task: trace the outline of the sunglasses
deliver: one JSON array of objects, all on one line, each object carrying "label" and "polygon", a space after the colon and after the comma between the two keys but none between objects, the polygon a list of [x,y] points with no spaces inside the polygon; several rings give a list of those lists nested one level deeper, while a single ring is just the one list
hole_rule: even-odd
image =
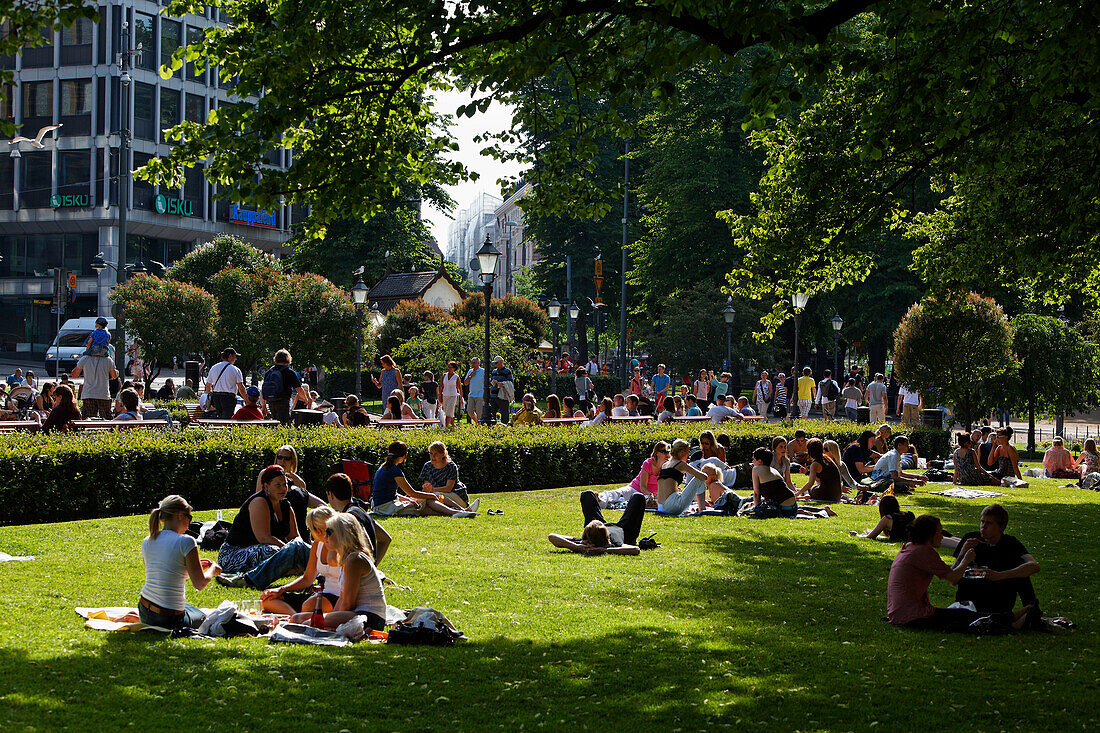
[{"label": "sunglasses", "polygon": [[277,454],[275,458],[277,459],[275,460],[293,460],[294,457],[292,455],[282,454]]},{"label": "sunglasses", "polygon": [[326,537],[331,537],[335,531],[331,528],[326,528],[325,533],[324,533]]}]

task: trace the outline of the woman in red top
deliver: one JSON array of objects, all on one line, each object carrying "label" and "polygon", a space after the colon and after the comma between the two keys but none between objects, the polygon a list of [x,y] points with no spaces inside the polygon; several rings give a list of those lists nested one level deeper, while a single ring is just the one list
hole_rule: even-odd
[{"label": "woman in red top", "polygon": [[1034,624],[1039,608],[1035,603],[1014,613],[991,614],[988,624],[974,625],[983,615],[967,609],[933,607],[927,592],[933,577],[943,578],[956,585],[974,560],[975,554],[972,547],[966,549],[953,568],[946,565],[937,552],[943,541],[943,532],[940,520],[933,515],[921,515],[911,525],[909,534],[911,542],[905,544],[893,562],[889,573],[887,607],[890,624],[916,629],[928,629],[949,632],[978,633],[1011,629],[1018,630],[1030,621]]}]

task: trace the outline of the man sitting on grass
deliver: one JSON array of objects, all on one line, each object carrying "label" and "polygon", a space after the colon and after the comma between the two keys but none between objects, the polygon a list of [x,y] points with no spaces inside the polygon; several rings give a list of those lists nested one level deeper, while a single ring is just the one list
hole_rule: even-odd
[{"label": "man sitting on grass", "polygon": [[580,499],[585,525],[580,537],[568,537],[557,534],[550,534],[548,540],[556,547],[587,555],[611,554],[636,555],[640,554],[640,549],[636,544],[645,513],[646,499],[642,494],[636,493],[628,499],[627,507],[619,521],[615,523],[607,523],[600,511],[598,497],[593,491],[587,490],[580,494]]},{"label": "man sitting on grass", "polygon": [[980,613],[1012,612],[1018,595],[1024,607],[1038,602],[1029,577],[1040,571],[1039,563],[1016,537],[1004,533],[1008,520],[1008,512],[999,504],[991,504],[981,512],[979,531],[968,533],[961,538],[961,543],[954,551],[958,559],[969,549],[974,550],[974,565],[982,575],[976,579],[963,578],[959,583],[956,598],[958,602],[972,601]]},{"label": "man sitting on grass", "polygon": [[909,490],[914,486],[927,484],[927,479],[924,475],[909,474],[902,470],[900,465],[901,457],[909,451],[909,441],[907,436],[899,435],[894,440],[894,448],[882,456],[876,463],[871,476],[872,482],[878,482],[888,478],[892,481],[895,489]]}]

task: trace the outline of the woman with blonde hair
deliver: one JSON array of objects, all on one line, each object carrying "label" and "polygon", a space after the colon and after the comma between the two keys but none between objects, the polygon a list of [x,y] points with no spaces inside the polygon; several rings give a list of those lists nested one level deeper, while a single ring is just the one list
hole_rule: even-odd
[{"label": "woman with blonde hair", "polygon": [[859,489],[860,487],[858,483],[851,474],[847,465],[843,462],[838,443],[834,440],[830,439],[823,442],[824,452],[832,458],[839,470],[845,493],[850,489]]},{"label": "woman with blonde hair", "polygon": [[[700,470],[692,466],[686,461],[691,446],[686,440],[678,439],[672,443],[669,460],[659,469],[657,499],[659,512],[676,515],[684,513],[691,505],[693,500],[698,496],[699,511],[706,508],[706,500],[707,482],[713,480],[717,469],[709,465]],[[691,477],[682,490],[679,488],[686,475]],[[714,472],[709,474],[703,471]]]},{"label": "woman with blonde hair", "polygon": [[444,443],[437,441],[429,445],[429,461],[424,464],[419,476],[422,488],[426,492],[434,493],[438,499],[448,499],[459,507],[477,511],[478,499],[471,506],[466,488],[460,480],[458,467],[452,460]]},{"label": "woman with blonde hair", "polygon": [[[340,584],[339,597],[332,612],[324,614],[325,628],[335,628],[357,616],[364,616],[367,626],[374,630],[382,630],[385,626],[387,604],[382,584],[382,577],[374,562],[373,549],[359,521],[348,513],[337,513],[327,521],[325,532],[325,544],[336,552],[340,567]],[[309,614],[302,613],[291,617],[291,622],[300,623],[308,622]]]},{"label": "woman with blonde hair", "polygon": [[264,612],[288,615],[299,612],[312,613],[317,602],[316,597],[308,590],[319,575],[325,579],[321,600],[323,612],[332,611],[340,594],[340,566],[335,552],[325,544],[327,521],[337,514],[330,506],[323,505],[309,511],[306,520],[312,543],[306,567],[301,576],[288,584],[265,590],[261,595]]},{"label": "woman with blonde hair", "polygon": [[205,589],[212,578],[220,574],[221,568],[215,563],[199,558],[196,540],[185,533],[192,519],[192,506],[180,495],[168,495],[149,515],[149,535],[142,541],[141,550],[145,573],[145,582],[141,590],[138,611],[141,622],[148,625],[171,629],[186,627],[197,628],[206,617],[200,610],[185,601],[185,582],[188,577],[197,590]]}]

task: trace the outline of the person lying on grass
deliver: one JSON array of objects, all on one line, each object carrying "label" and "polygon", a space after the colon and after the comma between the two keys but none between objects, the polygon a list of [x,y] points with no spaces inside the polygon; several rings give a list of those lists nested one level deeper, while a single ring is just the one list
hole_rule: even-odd
[{"label": "person lying on grass", "polygon": [[328,506],[321,506],[309,511],[306,518],[308,529],[313,540],[308,561],[302,575],[290,583],[265,590],[261,595],[263,611],[287,616],[299,612],[313,612],[317,601],[316,596],[308,591],[318,576],[325,577],[324,592],[321,598],[322,608],[325,613],[332,611],[339,595],[340,566],[335,551],[325,546],[325,532],[328,520],[335,516],[336,512]]},{"label": "person lying on grass", "polygon": [[999,632],[1010,629],[1019,630],[1037,622],[1038,606],[1033,604],[1015,613],[984,614],[962,608],[941,608],[932,606],[927,592],[933,577],[944,578],[953,585],[957,585],[974,559],[975,553],[973,546],[964,550],[954,568],[947,566],[936,551],[941,546],[943,537],[940,519],[931,515],[920,515],[910,527],[910,542],[905,544],[892,563],[888,579],[887,598],[888,619],[891,624],[908,628],[967,633]]},{"label": "person lying on grass", "polygon": [[[880,520],[876,527],[862,534],[852,531],[850,535],[871,539],[881,538],[888,542],[905,542],[909,541],[910,528],[915,519],[913,512],[902,512],[897,497],[891,494],[885,494],[880,499],[878,505]],[[944,531],[943,533],[942,546],[952,549],[957,548],[960,543],[960,539]]]},{"label": "person lying on grass", "polygon": [[614,523],[607,523],[601,512],[597,495],[589,489],[580,494],[580,501],[585,525],[580,537],[569,537],[557,534],[550,534],[547,539],[556,547],[587,555],[613,554],[630,555],[639,555],[640,549],[636,544],[645,514],[646,499],[639,493],[631,496],[620,520]]},{"label": "person lying on grass", "polygon": [[1012,611],[1018,595],[1024,607],[1038,603],[1030,577],[1041,570],[1038,561],[1015,536],[1005,534],[1008,520],[1008,512],[1000,504],[992,504],[984,508],[980,516],[979,531],[965,534],[955,552],[960,559],[968,549],[973,550],[978,580],[965,579],[959,583],[956,600],[960,602],[972,601],[979,611],[988,613]]},{"label": "person lying on grass", "polygon": [[[364,616],[369,629],[380,630],[384,629],[387,605],[382,584],[382,577],[374,562],[373,550],[360,522],[347,513],[339,513],[329,519],[325,531],[325,544],[337,553],[340,566],[339,596],[332,611],[324,615],[325,628],[333,629],[358,616]],[[308,623],[311,614],[303,612],[290,617],[291,623]]]},{"label": "person lying on grass", "polygon": [[894,448],[882,456],[876,463],[871,476],[872,481],[879,481],[886,478],[890,478],[896,490],[900,489],[909,490],[914,486],[922,486],[927,483],[927,479],[924,475],[909,474],[902,470],[900,466],[901,457],[909,451],[909,441],[906,435],[899,435],[893,440]]},{"label": "person lying on grass", "polygon": [[786,484],[782,475],[771,466],[773,455],[767,448],[761,447],[754,450],[752,464],[753,507],[759,507],[767,502],[777,508],[779,516],[785,518],[806,517],[837,516],[828,506],[819,512],[799,508],[794,493]]},{"label": "person lying on grass", "polygon": [[196,540],[185,533],[192,519],[192,506],[180,495],[169,495],[149,515],[149,535],[141,542],[141,551],[145,572],[145,582],[140,593],[138,612],[141,622],[148,625],[172,629],[184,627],[197,628],[205,618],[203,612],[185,601],[185,582],[188,577],[197,590],[203,590],[222,571],[218,564],[199,558]]},{"label": "person lying on grass", "polygon": [[650,456],[644,460],[638,473],[631,483],[618,489],[611,489],[601,492],[597,496],[599,509],[608,508],[621,502],[627,502],[634,494],[641,494],[646,501],[647,507],[656,508],[656,500],[658,489],[658,475],[661,467],[668,460],[670,453],[669,444],[663,441],[658,441],[654,446]]},{"label": "person lying on grass", "polygon": [[435,516],[468,517],[476,516],[476,512],[468,511],[451,499],[441,497],[436,494],[413,489],[403,471],[402,466],[407,460],[408,448],[402,441],[394,441],[389,445],[385,463],[377,469],[372,480],[372,512],[381,516]]}]

